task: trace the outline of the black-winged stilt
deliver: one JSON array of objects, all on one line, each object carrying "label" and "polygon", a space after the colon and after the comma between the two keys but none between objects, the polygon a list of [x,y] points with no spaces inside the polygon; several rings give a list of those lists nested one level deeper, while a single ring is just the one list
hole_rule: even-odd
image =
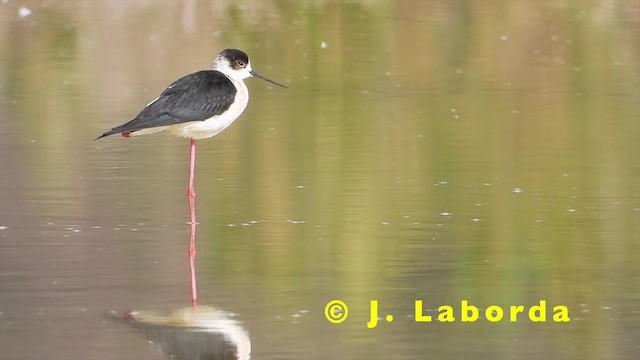
[{"label": "black-winged stilt", "polygon": [[227,128],[240,116],[247,106],[249,98],[248,90],[243,80],[249,77],[256,77],[281,87],[286,87],[253,71],[247,54],[238,49],[226,49],[216,56],[212,64],[212,69],[200,71],[182,77],[167,87],[159,97],[149,103],[133,120],[107,131],[96,139],[115,134],[121,134],[125,137],[147,134],[168,130],[175,135],[191,139],[190,146],[188,197],[190,212],[191,234],[189,252],[192,299],[192,304],[196,305],[195,258],[195,196],[194,181],[195,159],[195,140],[213,137]]}]

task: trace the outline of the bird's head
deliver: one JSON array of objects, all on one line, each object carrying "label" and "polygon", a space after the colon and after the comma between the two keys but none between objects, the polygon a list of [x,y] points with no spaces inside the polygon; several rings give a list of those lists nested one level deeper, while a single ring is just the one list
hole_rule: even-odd
[{"label": "bird's head", "polygon": [[223,73],[232,79],[241,80],[250,77],[256,77],[281,87],[285,88],[287,87],[267,78],[252,70],[251,63],[246,53],[237,49],[226,49],[216,56],[212,64],[212,69]]}]

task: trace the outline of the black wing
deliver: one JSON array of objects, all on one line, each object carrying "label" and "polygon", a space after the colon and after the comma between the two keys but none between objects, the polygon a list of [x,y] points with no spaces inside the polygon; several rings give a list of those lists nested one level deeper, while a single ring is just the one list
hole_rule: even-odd
[{"label": "black wing", "polygon": [[113,134],[127,132],[132,132],[144,129],[177,124],[187,122],[205,120],[215,115],[220,115],[230,107],[234,100],[236,89],[232,82],[221,72],[214,70],[204,70],[184,76],[170,85],[159,97],[148,105],[132,120],[122,125],[116,127],[102,134],[98,139]]}]

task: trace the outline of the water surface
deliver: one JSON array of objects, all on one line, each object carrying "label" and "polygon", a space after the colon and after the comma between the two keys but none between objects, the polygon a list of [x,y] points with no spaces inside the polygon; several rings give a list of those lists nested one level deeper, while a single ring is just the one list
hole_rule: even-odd
[{"label": "water surface", "polygon": [[[496,1],[248,1],[244,2],[146,1],[11,1],[0,4],[0,359],[164,359],[163,355],[136,330],[104,318],[105,311],[147,310],[167,313],[190,304],[187,253],[189,229],[186,196],[188,141],[164,133],[131,139],[114,137],[91,141],[103,131],[127,121],[177,77],[208,67],[215,54],[227,47],[238,47],[250,54],[254,70],[289,86],[287,91],[255,79],[247,79],[252,101],[240,120],[215,139],[198,141],[197,175],[199,302],[232,312],[251,337],[253,359],[368,359],[477,358],[631,359],[639,352],[640,282],[640,140],[640,9],[635,1],[586,2]],[[547,322],[535,323],[525,316],[493,323],[484,318],[488,306],[538,305],[542,299],[548,303]],[[415,300],[423,300],[423,312],[437,317],[441,304],[457,309],[454,323],[415,323]],[[325,305],[336,298],[349,305],[349,317],[341,324],[331,324],[324,316]],[[484,313],[476,322],[462,323],[459,307],[464,299]],[[380,320],[376,329],[367,328],[370,300],[379,300]],[[571,321],[554,323],[552,307],[566,306]]]}]

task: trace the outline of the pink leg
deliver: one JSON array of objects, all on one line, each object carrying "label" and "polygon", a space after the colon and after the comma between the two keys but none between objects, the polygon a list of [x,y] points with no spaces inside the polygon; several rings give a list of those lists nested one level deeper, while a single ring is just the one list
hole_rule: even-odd
[{"label": "pink leg", "polygon": [[196,254],[195,239],[196,230],[195,203],[194,173],[195,169],[195,140],[191,138],[190,151],[189,180],[188,191],[188,197],[190,212],[190,226],[191,224],[190,232],[189,255],[190,270],[191,290],[191,294],[192,306],[196,306],[197,302],[197,288],[196,284],[195,261]]},{"label": "pink leg", "polygon": [[191,139],[190,150],[189,180],[188,191],[188,197],[190,212],[190,220],[191,224],[196,223],[195,210],[195,196],[194,177],[195,167],[196,143],[194,139]]}]

